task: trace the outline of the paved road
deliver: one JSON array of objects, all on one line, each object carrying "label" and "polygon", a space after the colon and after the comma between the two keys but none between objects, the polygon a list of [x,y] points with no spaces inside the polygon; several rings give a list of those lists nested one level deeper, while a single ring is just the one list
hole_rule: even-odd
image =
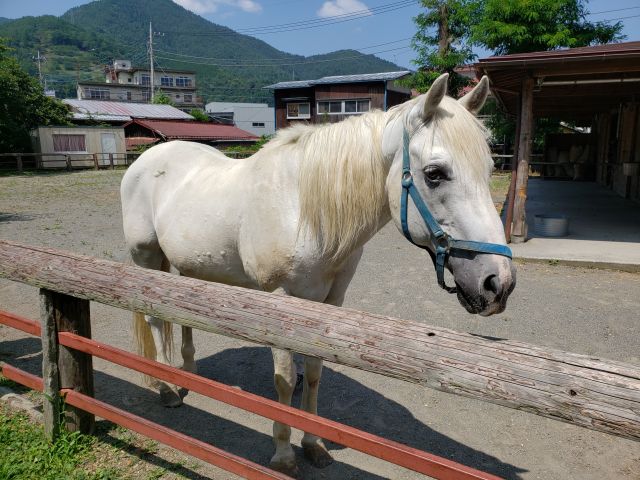
[{"label": "paved road", "polygon": [[[508,478],[537,479],[640,479],[640,446],[636,443],[513,410],[410,385],[395,380],[335,365],[327,365],[322,382],[319,414]],[[518,265],[518,284],[505,313],[485,319],[465,313],[454,297],[437,288],[429,258],[406,242],[391,225],[386,227],[370,242],[349,292],[344,306],[410,319],[487,336],[513,339],[640,365],[640,275],[547,265]],[[48,176],[0,178],[0,238],[62,248],[120,261],[126,258],[120,230],[117,191],[120,172],[86,172]],[[270,422],[190,393],[181,409],[167,410],[158,405],[152,392],[139,387],[139,378],[128,371],[96,361],[96,396],[265,465],[272,451]],[[198,370],[205,376],[272,398],[270,355],[268,349],[213,335],[196,335]],[[308,467],[299,455],[305,479],[413,479],[421,476],[331,444],[336,463],[321,471]],[[129,313],[109,307],[92,304],[94,337],[123,348],[131,348]],[[37,373],[40,360],[38,342],[0,326],[0,358]],[[0,308],[36,318],[38,314],[37,291],[32,288],[0,280]],[[190,473],[193,478],[230,478],[213,468],[202,467]],[[294,441],[299,443],[301,435],[295,432]]]}]

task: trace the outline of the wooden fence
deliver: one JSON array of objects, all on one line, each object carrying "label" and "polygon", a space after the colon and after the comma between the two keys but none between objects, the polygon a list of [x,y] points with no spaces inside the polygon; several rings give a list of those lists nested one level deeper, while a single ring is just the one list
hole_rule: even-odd
[{"label": "wooden fence", "polygon": [[[503,405],[634,440],[640,440],[640,367],[509,341],[496,341],[419,323],[330,306],[298,299],[187,278],[51,249],[0,241],[0,276],[39,287],[42,291],[43,332],[58,331],[60,363],[49,361],[44,367],[45,391],[73,388],[90,399],[90,356],[83,365],[76,352],[100,356],[105,347],[88,346],[82,336],[89,336],[88,300],[149,314],[178,324],[318,357],[325,360],[401,379],[433,388]],[[392,449],[381,453],[364,449],[359,440],[369,435],[362,432],[347,435],[333,422],[315,417],[318,423],[309,424],[309,414],[262,399],[273,404],[269,409],[251,410],[268,417],[439,478],[491,478],[484,473],[461,473],[465,467],[457,466],[459,476],[442,476],[442,471],[450,472],[450,466],[434,468],[433,458],[424,453],[383,439],[369,440],[368,446],[390,444]],[[196,391],[194,383],[211,381],[158,364],[139,368],[144,372]],[[45,358],[54,358],[54,353],[48,354],[49,344],[55,349],[55,335],[43,334]],[[122,364],[131,354],[114,352],[109,360]],[[82,412],[71,420],[72,425],[83,425]],[[71,384],[47,384],[47,378],[63,380]],[[70,344],[68,329],[81,334]],[[430,470],[417,470],[416,462]],[[286,412],[277,417],[274,411]],[[71,361],[71,369],[63,365]]]},{"label": "wooden fence", "polygon": [[55,153],[0,153],[0,170],[15,170],[22,173],[25,169],[38,170],[53,170],[55,169],[68,171],[82,169],[113,169],[117,166],[130,166],[140,154],[128,152],[124,153]]}]

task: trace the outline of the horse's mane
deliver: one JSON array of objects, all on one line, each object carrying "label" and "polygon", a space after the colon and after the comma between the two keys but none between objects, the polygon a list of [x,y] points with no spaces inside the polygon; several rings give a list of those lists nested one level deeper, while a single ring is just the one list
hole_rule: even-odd
[{"label": "horse's mane", "polygon": [[[319,125],[300,124],[281,130],[265,148],[269,149],[290,145],[298,149],[299,167],[300,228],[308,228],[312,235],[320,241],[324,253],[338,259],[351,252],[364,231],[375,232],[379,227],[378,222],[387,204],[386,181],[389,166],[382,156],[382,134],[387,123],[405,116],[417,102],[413,99],[386,112],[376,111],[353,117],[338,123]],[[445,145],[449,146],[454,157],[471,159],[490,158],[484,129],[478,121],[453,99],[444,97],[442,107],[437,111],[432,120]],[[457,169],[466,175],[477,177],[487,175],[485,161],[472,161],[473,168],[458,165]],[[451,121],[452,113],[458,113],[458,108],[466,113]],[[476,141],[471,140],[475,133]]]}]

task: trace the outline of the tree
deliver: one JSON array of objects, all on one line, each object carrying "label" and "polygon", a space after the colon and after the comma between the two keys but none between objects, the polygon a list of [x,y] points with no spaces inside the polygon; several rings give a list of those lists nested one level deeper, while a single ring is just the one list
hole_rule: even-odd
[{"label": "tree", "polygon": [[413,62],[420,70],[410,79],[410,86],[422,92],[427,90],[431,85],[441,74],[446,72],[450,74],[449,91],[453,96],[458,96],[460,92],[468,83],[468,79],[456,73],[454,68],[467,64],[475,59],[469,39],[471,34],[470,28],[479,12],[481,4],[480,0],[421,0],[422,6],[427,10],[413,19],[418,29],[412,40],[412,46],[416,51],[417,57]]},{"label": "tree", "polygon": [[484,0],[480,15],[471,27],[471,41],[476,45],[482,46],[494,51],[498,55],[550,50],[564,47],[568,48],[608,43],[623,39],[621,34],[622,24],[618,22],[612,25],[602,22],[589,22],[586,18],[588,14],[585,0]]},{"label": "tree", "polygon": [[45,96],[42,87],[37,80],[29,76],[20,66],[16,59],[9,54],[10,50],[3,39],[0,39],[0,152],[12,153],[17,152],[26,152],[32,150],[30,136],[30,131],[38,126],[55,125],[68,125],[69,109],[58,100]]},{"label": "tree", "polygon": [[204,112],[200,109],[194,108],[195,109],[191,109],[189,113],[195,120],[205,122],[209,122],[210,120],[209,116]]},{"label": "tree", "polygon": [[154,95],[153,102],[151,103],[156,104],[162,104],[174,106],[174,102],[171,99],[167,94],[160,90],[156,93]]}]

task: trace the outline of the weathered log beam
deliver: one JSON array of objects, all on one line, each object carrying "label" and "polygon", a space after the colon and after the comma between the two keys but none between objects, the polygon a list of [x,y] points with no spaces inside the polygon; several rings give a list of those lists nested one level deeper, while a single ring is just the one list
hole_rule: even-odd
[{"label": "weathered log beam", "polygon": [[467,334],[414,322],[351,310],[298,299],[197,280],[41,247],[33,247],[0,240],[0,276],[73,296],[153,315],[186,326],[319,357],[329,361],[416,383],[443,391],[475,398],[635,440],[640,440],[640,367],[511,341],[493,341]]}]

